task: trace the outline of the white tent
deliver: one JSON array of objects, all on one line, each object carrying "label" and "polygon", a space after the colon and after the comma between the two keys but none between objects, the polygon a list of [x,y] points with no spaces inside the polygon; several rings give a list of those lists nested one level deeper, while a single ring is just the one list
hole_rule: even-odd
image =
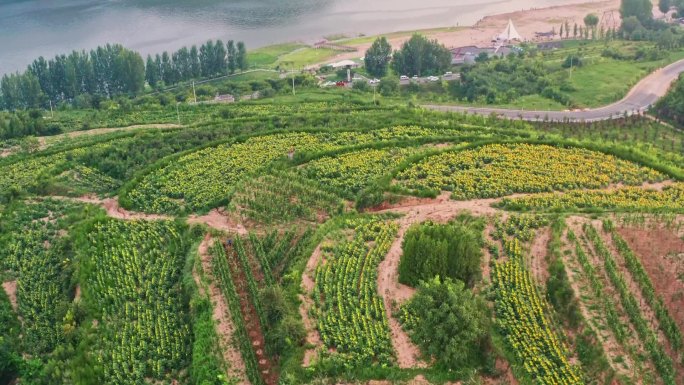
[{"label": "white tent", "polygon": [[341,61],[336,63],[332,63],[331,66],[336,69],[341,68],[345,68],[348,66],[351,68],[355,68],[359,67],[359,64],[351,60],[343,60]]},{"label": "white tent", "polygon": [[515,40],[519,41],[523,40],[519,33],[517,31],[511,19],[509,19],[508,24],[506,28],[502,33],[497,36],[497,40],[504,41],[506,42]]}]

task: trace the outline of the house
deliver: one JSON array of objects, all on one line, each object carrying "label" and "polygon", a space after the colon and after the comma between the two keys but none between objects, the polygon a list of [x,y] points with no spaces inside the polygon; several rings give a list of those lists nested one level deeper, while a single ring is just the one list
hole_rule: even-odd
[{"label": "house", "polygon": [[477,57],[483,52],[487,54],[490,58],[495,56],[504,57],[514,51],[513,47],[501,45],[500,46],[488,47],[466,46],[451,49],[452,55],[452,65],[467,64],[474,64]]},{"label": "house", "polygon": [[549,50],[558,49],[563,47],[563,42],[561,41],[549,41],[545,42],[539,42],[536,47],[540,50]]},{"label": "house", "polygon": [[214,102],[219,103],[231,103],[235,102],[235,98],[233,95],[229,94],[222,94],[224,95],[217,94],[214,99]]}]

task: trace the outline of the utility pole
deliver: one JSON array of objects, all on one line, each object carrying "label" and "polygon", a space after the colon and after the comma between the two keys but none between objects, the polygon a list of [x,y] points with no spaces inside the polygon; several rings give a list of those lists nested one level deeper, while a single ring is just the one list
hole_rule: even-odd
[{"label": "utility pole", "polygon": [[192,85],[193,89],[194,103],[197,104],[197,99],[195,89],[195,82],[193,79]]},{"label": "utility pole", "polygon": [[53,101],[49,100],[51,115],[51,119],[54,119],[54,115],[53,111],[52,102]]}]

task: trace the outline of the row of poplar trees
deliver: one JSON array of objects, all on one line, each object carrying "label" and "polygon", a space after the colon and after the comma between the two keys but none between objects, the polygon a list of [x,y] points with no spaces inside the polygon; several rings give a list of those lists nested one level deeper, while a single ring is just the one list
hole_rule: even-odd
[{"label": "row of poplar trees", "polygon": [[140,54],[117,44],[100,46],[89,51],[74,51],[67,55],[57,55],[51,59],[40,57],[32,62],[23,73],[5,74],[0,80],[0,109],[11,110],[38,108],[46,108],[64,102],[72,102],[82,98],[110,98],[121,94],[136,95],[144,90],[146,82],[151,86],[171,85],[192,79],[211,77],[229,74],[247,68],[247,53],[244,43],[230,41],[226,44],[218,40],[207,42],[199,47],[183,48],[171,54],[166,52],[153,58],[148,56],[146,64]]}]

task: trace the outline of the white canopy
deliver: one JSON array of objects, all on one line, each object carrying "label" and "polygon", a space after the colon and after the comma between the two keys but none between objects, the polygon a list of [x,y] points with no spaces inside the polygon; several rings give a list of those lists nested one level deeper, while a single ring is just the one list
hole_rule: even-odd
[{"label": "white canopy", "polygon": [[506,28],[502,33],[497,36],[497,40],[506,41],[511,41],[515,40],[520,41],[523,39],[517,31],[511,19],[509,19],[508,24]]},{"label": "white canopy", "polygon": [[348,66],[352,68],[355,68],[359,66],[359,64],[351,60],[343,60],[341,61],[336,63],[332,63],[331,66],[334,68],[343,68]]}]

